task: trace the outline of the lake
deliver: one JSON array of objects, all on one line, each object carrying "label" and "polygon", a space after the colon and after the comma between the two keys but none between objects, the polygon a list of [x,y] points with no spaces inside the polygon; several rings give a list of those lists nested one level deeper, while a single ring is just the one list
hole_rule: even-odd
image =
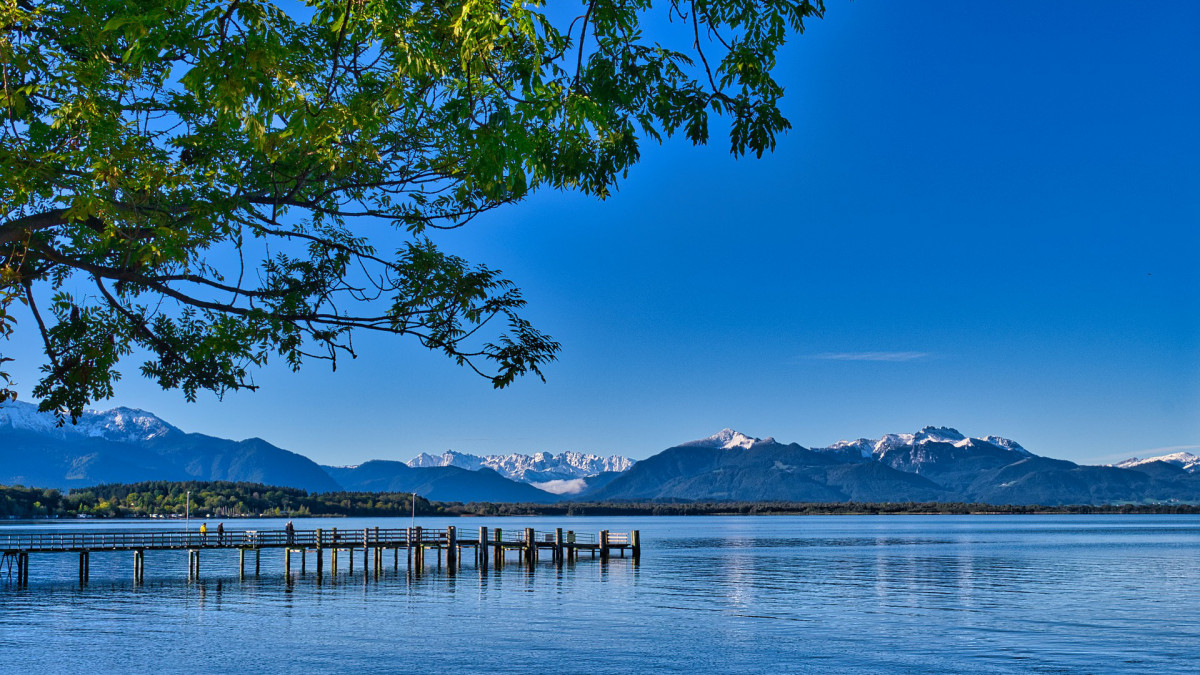
[{"label": "lake", "polygon": [[[75,554],[34,555],[28,589],[0,580],[0,672],[443,672],[687,673],[834,672],[1097,672],[1196,673],[1200,662],[1200,516],[764,516],[730,517],[417,518],[422,527],[476,527],[641,531],[644,552],[639,566],[618,557],[605,565],[586,556],[560,569],[545,560],[528,569],[515,562],[480,573],[468,551],[456,576],[437,568],[432,555],[422,576],[393,571],[389,553],[384,578],[341,577],[318,584],[313,572],[286,584],[280,550],[263,551],[263,577],[238,580],[236,552],[204,552],[201,581],[188,582],[185,552],[147,552],[145,585],[132,584],[132,553],[92,553],[89,586],[79,589]],[[181,529],[179,521],[66,521],[0,525],[0,537],[14,532],[148,528]],[[307,519],[294,521],[298,528],[407,527],[408,519]],[[224,520],[229,529],[282,529],[284,520]]]}]

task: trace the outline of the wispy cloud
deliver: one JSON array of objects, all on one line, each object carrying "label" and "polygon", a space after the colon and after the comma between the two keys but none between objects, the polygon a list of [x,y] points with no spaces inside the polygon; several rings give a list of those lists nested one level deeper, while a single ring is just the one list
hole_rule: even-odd
[{"label": "wispy cloud", "polygon": [[1146,449],[1137,451],[1138,456],[1156,456],[1191,450],[1200,449],[1200,445],[1180,445]]},{"label": "wispy cloud", "polygon": [[807,357],[811,359],[843,361],[904,362],[927,358],[931,355],[927,352],[909,351],[865,351],[863,352],[830,352],[815,354]]}]

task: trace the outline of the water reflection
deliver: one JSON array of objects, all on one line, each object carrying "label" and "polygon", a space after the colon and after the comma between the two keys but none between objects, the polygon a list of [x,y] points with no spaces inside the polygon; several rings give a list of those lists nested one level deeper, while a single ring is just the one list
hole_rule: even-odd
[{"label": "water reflection", "polygon": [[[524,563],[510,555],[504,563],[483,568],[468,554],[453,571],[430,554],[425,566],[394,555],[377,578],[369,561],[348,573],[344,553],[337,573],[283,575],[282,555],[263,555],[260,576],[239,577],[237,556],[206,555],[200,579],[188,582],[186,557],[168,552],[147,554],[145,585],[134,586],[127,556],[93,554],[90,586],[79,589],[72,561],[35,558],[30,589],[17,589],[0,577],[0,671],[120,670],[135,657],[154,664],[157,653],[179,654],[172,667],[203,672],[231,670],[277,651],[295,656],[288,667],[320,671],[350,668],[377,669],[381,663],[431,663],[444,670],[526,672],[535,659],[552,659],[570,672],[717,671],[942,671],[1025,672],[1030,670],[1186,672],[1200,653],[1200,518],[743,518],[644,519],[633,522],[585,521],[574,529],[642,529],[645,554],[639,565],[627,559]],[[194,645],[221,644],[221,655]]]}]

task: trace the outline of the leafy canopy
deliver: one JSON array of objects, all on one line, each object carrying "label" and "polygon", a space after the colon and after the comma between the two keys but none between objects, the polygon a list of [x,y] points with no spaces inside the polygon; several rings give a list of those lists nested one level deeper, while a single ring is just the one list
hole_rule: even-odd
[{"label": "leafy canopy", "polygon": [[[552,361],[560,346],[521,317],[522,293],[497,271],[440,251],[431,236],[546,186],[604,198],[638,159],[640,143],[680,132],[693,143],[707,143],[711,115],[727,119],[732,153],[761,155],[788,126],[777,105],[783,91],[771,76],[780,44],[824,9],[820,0],[637,0],[601,0],[549,10],[535,0],[317,0],[285,5],[256,0],[6,0],[0,6],[0,111],[0,338],[13,334],[19,303],[43,337],[46,361],[34,393],[44,408],[77,414],[89,402],[111,396],[122,356],[144,352],[143,375],[188,396],[254,387],[251,370],[276,355],[295,369],[307,358],[331,359],[354,354],[352,336],[362,330],[408,336],[504,386]],[[366,232],[385,223],[397,229],[398,250],[378,250]],[[641,25],[648,21],[683,44],[678,50],[647,37]]]}]

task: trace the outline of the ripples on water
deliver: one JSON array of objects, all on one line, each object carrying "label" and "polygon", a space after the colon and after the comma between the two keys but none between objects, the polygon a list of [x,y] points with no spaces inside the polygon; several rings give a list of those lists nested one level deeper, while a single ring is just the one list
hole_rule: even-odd
[{"label": "ripples on water", "polygon": [[[423,526],[570,526],[577,531],[641,529],[645,551],[640,567],[618,557],[606,566],[587,558],[559,570],[545,561],[528,570],[515,563],[480,574],[468,552],[457,576],[435,568],[433,556],[420,577],[393,568],[390,554],[383,578],[363,580],[361,555],[355,557],[357,575],[343,575],[318,584],[312,572],[288,585],[282,576],[282,552],[263,551],[263,577],[238,580],[236,552],[204,552],[201,582],[187,582],[184,552],[147,552],[145,586],[132,585],[132,554],[93,553],[89,587],[76,587],[77,559],[72,553],[34,556],[28,590],[0,581],[0,672],[163,672],[298,671],[569,673],[692,672],[1197,672],[1200,650],[1200,516],[1001,516],[771,517],[603,518],[423,521]],[[398,526],[394,520],[305,521],[304,527]],[[95,527],[128,528],[130,523],[95,523]],[[254,521],[253,527],[266,530],[283,524]]]}]

